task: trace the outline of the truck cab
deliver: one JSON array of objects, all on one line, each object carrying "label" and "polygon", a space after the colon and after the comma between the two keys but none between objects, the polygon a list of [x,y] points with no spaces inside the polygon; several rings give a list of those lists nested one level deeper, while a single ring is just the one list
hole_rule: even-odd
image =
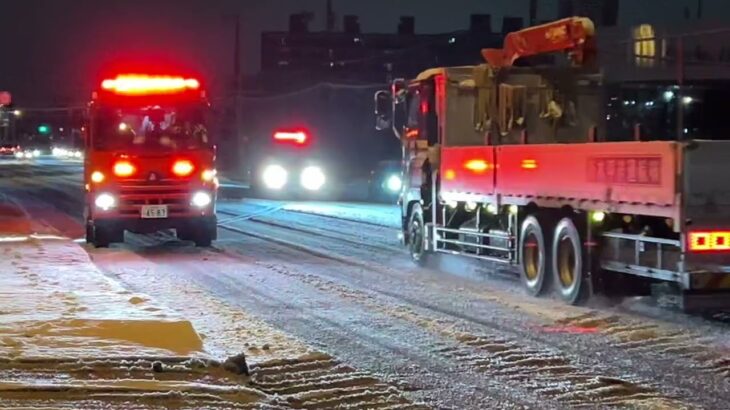
[{"label": "truck cab", "polygon": [[122,75],[104,80],[89,105],[89,123],[84,164],[86,239],[97,247],[105,247],[114,242],[123,242],[125,231],[145,234],[173,228],[180,239],[193,241],[197,246],[209,246],[216,237],[216,219],[215,206],[218,184],[215,165],[215,148],[207,129],[206,118],[210,106],[198,80],[181,76],[133,74]]}]

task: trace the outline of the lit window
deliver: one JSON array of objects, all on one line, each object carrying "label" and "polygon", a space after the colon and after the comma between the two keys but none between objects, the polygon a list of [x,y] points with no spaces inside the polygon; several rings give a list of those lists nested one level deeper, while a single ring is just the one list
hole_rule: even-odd
[{"label": "lit window", "polygon": [[637,65],[647,67],[654,66],[656,54],[656,44],[655,31],[653,26],[648,24],[642,24],[634,29],[634,52]]}]

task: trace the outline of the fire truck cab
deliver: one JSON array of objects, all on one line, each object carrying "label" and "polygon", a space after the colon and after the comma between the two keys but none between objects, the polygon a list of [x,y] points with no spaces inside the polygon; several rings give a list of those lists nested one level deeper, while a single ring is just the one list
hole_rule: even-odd
[{"label": "fire truck cab", "polygon": [[[676,35],[662,42],[652,36],[622,46],[631,53],[624,59],[611,54],[620,48],[611,48],[605,60],[599,62],[592,22],[578,16],[508,34],[504,49],[484,50],[485,65],[428,69],[411,81],[395,80],[392,89],[375,94],[377,128],[392,129],[403,144],[403,185],[401,196],[403,238],[414,261],[421,263],[436,252],[518,266],[525,290],[536,296],[553,290],[569,304],[582,303],[590,294],[644,295],[663,287],[677,293],[684,310],[726,309],[730,304],[730,202],[724,177],[729,171],[730,144],[720,109],[727,92],[727,78],[707,81],[708,70],[685,67],[678,81],[674,76],[684,57]],[[513,64],[520,58],[559,51],[560,64]],[[620,70],[610,72],[605,68],[624,63]],[[648,40],[658,48],[643,47]],[[657,55],[636,53],[655,50]]]},{"label": "fire truck cab", "polygon": [[198,79],[179,76],[135,74],[123,74],[103,81],[90,102],[88,110],[89,122],[84,163],[86,240],[97,247],[106,247],[111,243],[124,241],[124,232],[149,233],[167,229],[175,229],[179,239],[193,241],[198,246],[209,246],[217,236],[215,206],[218,184],[215,165],[215,149],[205,123],[210,105]]}]

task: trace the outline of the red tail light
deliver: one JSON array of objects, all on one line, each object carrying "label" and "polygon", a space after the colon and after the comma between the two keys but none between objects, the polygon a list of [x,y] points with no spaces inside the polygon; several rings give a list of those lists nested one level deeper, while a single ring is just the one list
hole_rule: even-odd
[{"label": "red tail light", "polygon": [[172,171],[176,176],[183,177],[190,176],[193,172],[195,168],[192,162],[188,160],[178,160],[173,164]]},{"label": "red tail light", "polygon": [[287,132],[284,131],[274,132],[274,139],[278,141],[287,142],[291,142],[299,145],[303,145],[307,143],[309,139],[309,137],[307,133],[303,131]]},{"label": "red tail light", "polygon": [[131,162],[124,160],[118,161],[114,164],[113,169],[114,175],[121,177],[130,177],[136,172],[136,168]]},{"label": "red tail light", "polygon": [[688,238],[689,251],[696,252],[727,251],[730,251],[730,231],[698,231],[696,232],[690,232]]}]

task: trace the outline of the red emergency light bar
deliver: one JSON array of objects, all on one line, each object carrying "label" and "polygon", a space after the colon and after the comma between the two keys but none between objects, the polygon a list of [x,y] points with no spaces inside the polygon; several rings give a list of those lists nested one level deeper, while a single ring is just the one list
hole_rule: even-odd
[{"label": "red emergency light bar", "polygon": [[287,142],[291,142],[295,143],[299,145],[303,145],[307,143],[309,138],[308,134],[303,131],[289,132],[291,131],[279,131],[275,132],[273,138],[278,141]]},{"label": "red emergency light bar", "polygon": [[196,90],[200,88],[200,83],[197,79],[174,76],[155,76],[140,74],[122,74],[113,79],[106,79],[101,84],[102,89],[116,94],[134,96],[139,96],[153,94],[167,94],[178,93],[190,90]]}]

